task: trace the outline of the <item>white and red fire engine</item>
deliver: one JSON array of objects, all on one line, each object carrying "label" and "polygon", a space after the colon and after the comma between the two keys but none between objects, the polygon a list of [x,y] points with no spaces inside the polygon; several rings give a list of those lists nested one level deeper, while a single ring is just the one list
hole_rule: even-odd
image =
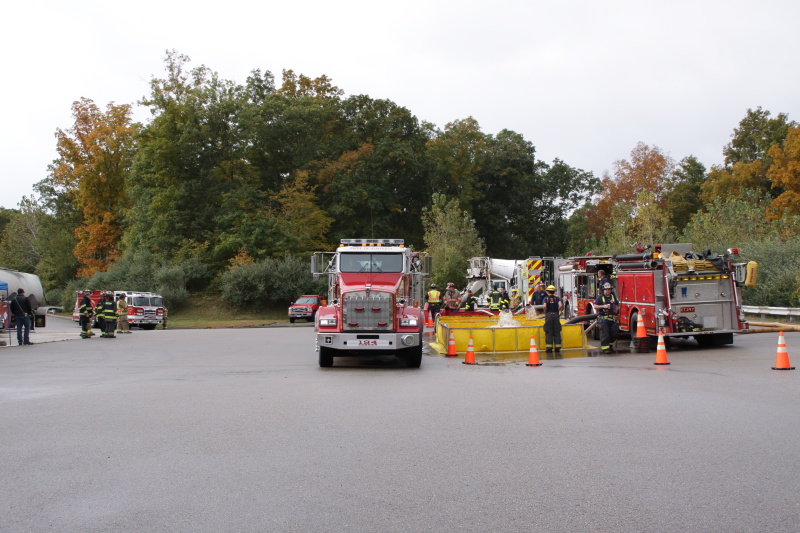
[{"label": "white and red fire engine", "polygon": [[[128,320],[130,325],[139,327],[143,329],[155,329],[157,325],[163,324],[164,316],[163,297],[159,294],[147,292],[87,290],[76,292],[76,302],[73,312],[73,321],[79,322],[80,317],[79,306],[84,293],[88,296],[94,309],[107,292],[113,292],[115,303],[119,295],[124,295],[128,306]],[[93,328],[98,326],[96,314],[93,320]]]},{"label": "white and red fire engine", "polygon": [[317,252],[312,257],[311,268],[315,278],[323,274],[328,276],[328,303],[318,309],[315,323],[320,367],[332,367],[334,356],[367,356],[392,354],[404,357],[409,367],[420,367],[423,345],[422,336],[424,317],[420,305],[423,299],[428,259],[426,254],[415,253],[400,239],[343,239],[336,252]]},{"label": "white and red fire engine", "polygon": [[754,262],[746,263],[734,263],[739,257],[739,249],[731,249],[720,257],[707,251],[701,255],[693,252],[691,244],[666,244],[655,246],[652,251],[608,257],[591,256],[572,259],[561,268],[559,288],[570,309],[568,317],[594,314],[594,300],[598,294],[597,271],[604,270],[620,302],[618,321],[621,331],[636,334],[639,320],[643,321],[646,332],[653,339],[662,331],[665,337],[695,338],[700,345],[733,344],[733,333],[749,329],[742,310],[741,287],[754,285],[757,266]]}]

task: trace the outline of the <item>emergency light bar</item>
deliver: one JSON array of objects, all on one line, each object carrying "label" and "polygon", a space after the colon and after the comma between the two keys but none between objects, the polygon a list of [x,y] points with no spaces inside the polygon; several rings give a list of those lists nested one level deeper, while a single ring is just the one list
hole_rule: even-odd
[{"label": "emergency light bar", "polygon": [[341,246],[404,246],[404,240],[402,239],[341,239]]}]

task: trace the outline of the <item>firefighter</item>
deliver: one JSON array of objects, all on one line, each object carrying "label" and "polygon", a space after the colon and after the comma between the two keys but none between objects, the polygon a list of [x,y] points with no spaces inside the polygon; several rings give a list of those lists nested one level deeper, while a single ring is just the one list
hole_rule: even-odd
[{"label": "firefighter", "polygon": [[538,283],[536,290],[531,297],[529,305],[536,306],[541,306],[544,299],[547,295],[545,289],[545,285],[542,283]]},{"label": "firefighter", "polygon": [[607,282],[602,286],[602,294],[597,297],[594,303],[594,307],[599,312],[598,323],[602,352],[606,354],[613,353],[611,347],[617,339],[619,332],[619,326],[617,322],[617,315],[619,311],[619,302],[612,292],[612,285]]},{"label": "firefighter", "polygon": [[436,285],[431,283],[430,288],[427,294],[427,302],[431,320],[435,320],[436,317],[439,313],[441,307],[442,301],[442,293],[436,289]]},{"label": "firefighter", "polygon": [[464,310],[468,312],[471,312],[476,310],[477,303],[477,299],[474,295],[473,290],[468,290],[467,295],[464,300],[465,305]]},{"label": "firefighter", "polygon": [[445,307],[449,312],[458,312],[461,302],[461,296],[460,292],[456,289],[454,283],[451,282],[447,284],[447,289],[444,294],[443,298]]},{"label": "firefighter", "polygon": [[495,311],[500,311],[502,303],[501,302],[501,294],[498,288],[495,286],[488,296],[488,301],[490,310]]},{"label": "firefighter", "polygon": [[103,318],[101,338],[116,338],[114,331],[116,324],[116,309],[113,300],[113,294],[109,292],[104,295],[104,299],[97,306],[101,310],[96,310],[99,316]]},{"label": "firefighter", "polygon": [[117,333],[131,333],[127,316],[128,307],[124,293],[117,296],[116,309]]},{"label": "firefighter", "polygon": [[556,353],[560,353],[562,340],[561,333],[562,327],[559,316],[563,308],[563,303],[560,297],[555,295],[555,286],[551,285],[546,288],[546,294],[542,304],[544,308],[545,316],[544,328],[546,340],[546,353],[552,353],[554,349]]},{"label": "firefighter", "polygon": [[94,310],[92,306],[90,298],[88,296],[88,291],[84,291],[79,305],[79,310],[81,330],[80,338],[88,339],[93,335],[92,328],[92,318],[94,314]]},{"label": "firefighter", "polygon": [[510,307],[510,298],[507,292],[505,287],[500,287],[500,310],[508,310]]},{"label": "firefighter", "polygon": [[510,308],[513,312],[518,310],[522,305],[522,299],[519,293],[518,289],[512,289],[512,292],[510,300]]},{"label": "firefighter", "polygon": [[163,321],[162,325],[163,329],[167,329],[167,321],[168,311],[166,306],[164,306],[163,309]]}]

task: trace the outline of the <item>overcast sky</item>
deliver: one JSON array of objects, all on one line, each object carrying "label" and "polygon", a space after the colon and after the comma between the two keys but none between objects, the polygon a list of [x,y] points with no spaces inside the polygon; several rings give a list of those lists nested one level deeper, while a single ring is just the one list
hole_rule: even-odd
[{"label": "overcast sky", "polygon": [[[132,104],[149,93],[149,79],[163,76],[165,51],[171,48],[191,58],[190,67],[205,65],[225,78],[243,84],[252,69],[270,70],[279,82],[283,68],[314,77],[325,74],[348,95],[359,94],[390,100],[443,129],[448,122],[473,116],[489,135],[510,128],[535,145],[538,157],[550,163],[556,158],[600,176],[618,159],[627,159],[638,141],[660,148],[677,160],[693,154],[708,167],[722,162],[722,149],[748,108],[759,107],[800,122],[800,69],[798,65],[800,2],[787,0],[663,1],[416,0],[393,2],[359,0],[286,2],[141,0],[134,2],[32,0],[5,6],[1,31],[3,123],[0,146],[1,206],[14,209],[36,182],[47,177],[47,167],[56,157],[54,131],[72,126],[71,103],[85,96],[103,108],[110,102]],[[134,119],[147,120],[149,113],[139,107]]]}]

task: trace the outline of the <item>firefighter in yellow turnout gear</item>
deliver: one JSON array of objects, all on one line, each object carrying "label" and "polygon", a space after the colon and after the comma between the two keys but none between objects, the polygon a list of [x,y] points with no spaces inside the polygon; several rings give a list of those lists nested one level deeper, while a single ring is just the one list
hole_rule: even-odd
[{"label": "firefighter in yellow turnout gear", "polygon": [[117,296],[116,309],[117,326],[116,333],[131,333],[127,316],[128,308],[125,296],[121,294]]}]

